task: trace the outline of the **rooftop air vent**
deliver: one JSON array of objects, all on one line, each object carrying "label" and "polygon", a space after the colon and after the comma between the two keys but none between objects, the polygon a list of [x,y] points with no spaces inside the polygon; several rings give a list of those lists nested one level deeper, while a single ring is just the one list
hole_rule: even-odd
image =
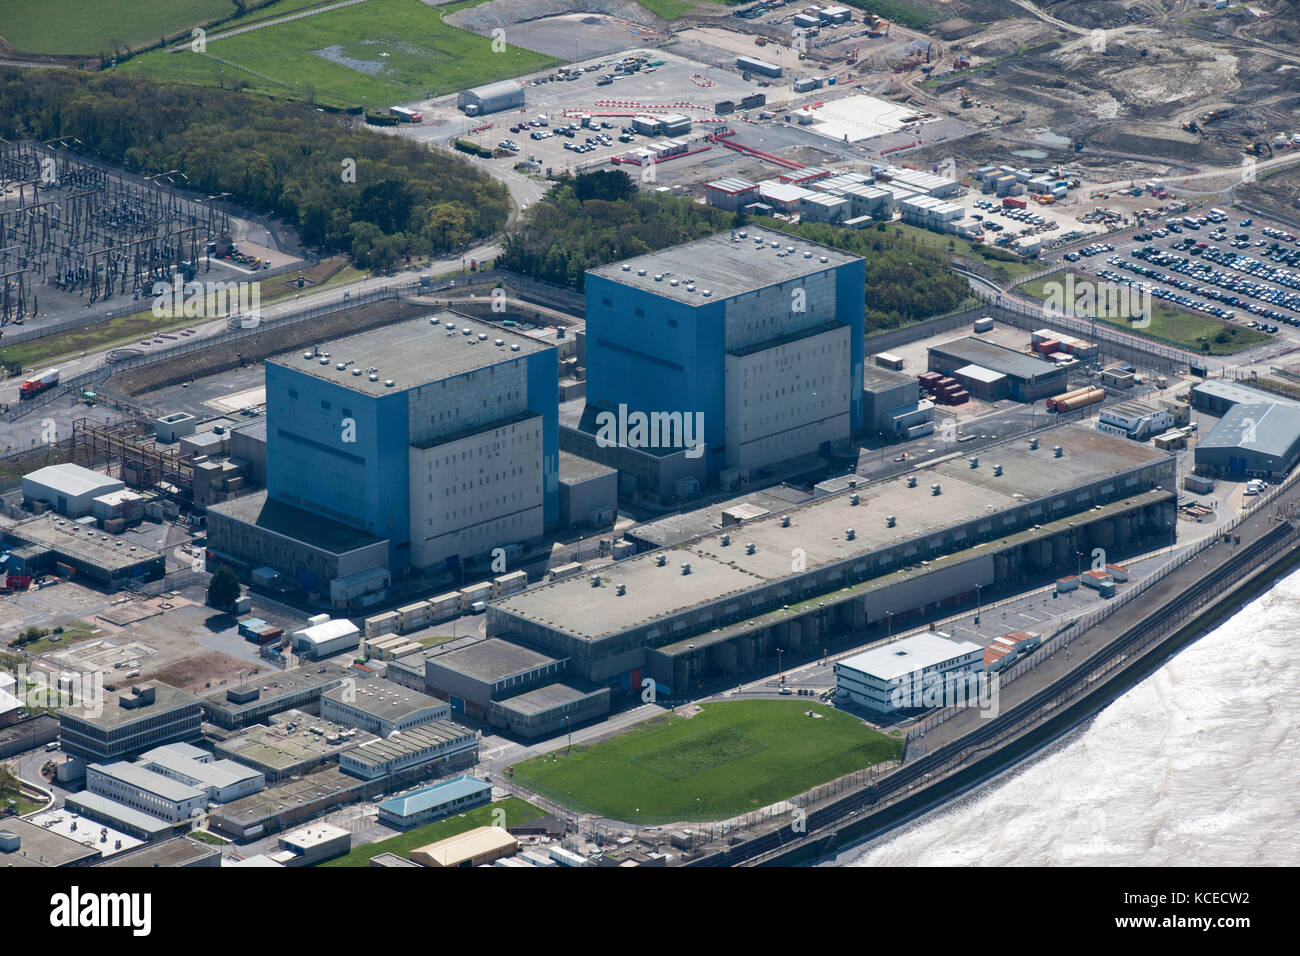
[{"label": "rooftop air vent", "polygon": [[775,241],[770,241],[770,247],[774,249],[779,249],[780,247],[779,242]]},{"label": "rooftop air vent", "polygon": [[730,534],[723,534],[721,537],[720,542],[722,546],[730,546]]},{"label": "rooftop air vent", "polygon": [[845,532],[846,541],[847,540],[851,541],[856,539],[856,531],[852,528],[848,528]]},{"label": "rooftop air vent", "polygon": [[626,586],[620,583],[616,587],[616,594],[619,596],[623,596],[626,592]]},{"label": "rooftop air vent", "polygon": [[505,343],[503,339],[498,338],[494,342],[495,345],[499,347],[504,346]]},{"label": "rooftop air vent", "polygon": [[932,495],[937,496],[941,494],[941,486],[938,482],[934,484],[932,484],[931,489]]},{"label": "rooftop air vent", "polygon": [[713,294],[710,289],[704,289],[701,294],[705,297],[709,297]]},{"label": "rooftop air vent", "polygon": [[626,272],[631,270],[631,266],[628,264],[623,264],[622,266],[622,270]]},{"label": "rooftop air vent", "polygon": [[684,575],[689,575],[691,572],[691,563],[681,563],[681,573]]},{"label": "rooftop air vent", "polygon": [[601,583],[601,578],[599,574],[595,574],[591,576],[591,585],[594,587],[599,587]]},{"label": "rooftop air vent", "polygon": [[822,255],[819,259],[820,263],[824,264],[828,262],[828,257]]},{"label": "rooftop air vent", "polygon": [[662,554],[658,554],[656,558],[656,562],[658,566],[666,566],[666,555]]},{"label": "rooftop air vent", "polygon": [[341,371],[347,369],[347,363],[341,362],[336,364],[336,369]]},{"label": "rooftop air vent", "polygon": [[743,230],[738,233],[738,237],[743,239],[748,237],[747,232]]},{"label": "rooftop air vent", "polygon": [[745,547],[747,554],[751,555],[755,554],[756,550],[756,545],[753,543],[747,543]]},{"label": "rooftop air vent", "polygon": [[511,350],[516,352],[520,350],[520,345],[516,343],[510,346]]},{"label": "rooftop air vent", "polygon": [[378,382],[379,378],[377,374],[373,373],[368,376],[370,382]]},{"label": "rooftop air vent", "polygon": [[488,335],[484,333],[480,333],[478,336],[479,341],[484,341],[488,339]]},{"label": "rooftop air vent", "polygon": [[970,467],[973,469],[977,469],[979,466],[979,456],[971,456],[969,460],[970,462]]},{"label": "rooftop air vent", "polygon": [[359,368],[352,369],[352,376],[360,376],[363,374],[363,370]]},{"label": "rooftop air vent", "polygon": [[860,504],[860,495],[855,492],[850,497],[850,506],[856,506]]},{"label": "rooftop air vent", "polygon": [[1002,476],[1003,472],[1003,466],[999,464],[993,466],[993,472],[995,476]]},{"label": "rooftop air vent", "polygon": [[804,258],[807,259],[811,259],[813,255],[813,253],[805,250],[804,254]]},{"label": "rooftop air vent", "polygon": [[304,352],[303,355],[304,360],[310,360],[314,357],[313,353],[309,352]]},{"label": "rooftop air vent", "polygon": [[654,281],[661,282],[664,278],[663,274],[655,274]]},{"label": "rooftop air vent", "polygon": [[786,515],[781,517],[781,527],[789,527],[791,523],[790,516]]},{"label": "rooftop air vent", "polygon": [[1054,457],[1059,458],[1063,456],[1063,451],[1062,446],[1057,445],[1053,447]]},{"label": "rooftop air vent", "polygon": [[796,248],[793,246],[788,246],[786,249],[787,254],[793,254],[796,252]]},{"label": "rooftop air vent", "polygon": [[451,329],[446,332],[447,337],[454,338],[457,334],[455,330]]},{"label": "rooftop air vent", "polygon": [[391,388],[395,385],[395,381],[391,379],[387,379],[384,383],[385,387]]},{"label": "rooftop air vent", "polygon": [[909,475],[907,481],[907,487],[912,488],[917,487],[917,479],[915,475]]},{"label": "rooftop air vent", "polygon": [[694,284],[688,284],[686,288],[688,292],[694,292],[696,288]]},{"label": "rooftop air vent", "polygon": [[669,284],[673,287],[678,287],[680,283],[678,279],[671,279]]},{"label": "rooftop air vent", "polygon": [[1036,438],[1031,438],[1029,441],[1029,446],[1030,450],[1037,450],[1040,441]]},{"label": "rooftop air vent", "polygon": [[647,270],[643,268],[637,270],[637,275],[643,277],[647,275]]},{"label": "rooftop air vent", "polygon": [[896,526],[896,516],[892,515],[886,516],[887,527],[892,528]]},{"label": "rooftop air vent", "polygon": [[473,332],[472,328],[464,327],[460,330],[463,336],[472,336]]},{"label": "rooftop air vent", "polygon": [[328,357],[322,356],[319,361],[319,364],[326,365],[330,364]]}]

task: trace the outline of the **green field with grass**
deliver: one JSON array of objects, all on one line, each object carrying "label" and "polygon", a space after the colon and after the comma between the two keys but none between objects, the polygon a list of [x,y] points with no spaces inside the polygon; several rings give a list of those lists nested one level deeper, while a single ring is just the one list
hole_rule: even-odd
[{"label": "green field with grass", "polygon": [[703,12],[709,12],[707,8],[719,5],[722,0],[638,0],[639,4],[660,17],[670,20],[691,12],[699,8],[703,8]]},{"label": "green field with grass", "polygon": [[[515,766],[514,782],[567,807],[648,826],[678,821],[723,819],[786,799],[838,777],[899,756],[902,743],[874,731],[855,718],[820,703],[806,701],[760,700],[709,703],[694,717],[665,716],[637,726],[595,745],[563,748]],[[822,716],[809,718],[809,709]]]},{"label": "green field with grass", "polygon": [[348,854],[320,864],[323,867],[367,867],[372,857],[388,852],[406,858],[411,851],[478,827],[493,825],[493,813],[496,808],[505,809],[507,827],[518,825],[546,815],[544,811],[523,800],[511,797],[441,820],[437,821],[385,840],[356,847]]},{"label": "green field with grass", "polygon": [[1003,261],[985,257],[980,250],[997,249],[984,243],[976,242],[950,235],[936,233],[929,230],[903,223],[889,223],[884,230],[910,239],[918,244],[953,254],[981,264],[991,272],[997,280],[1006,283],[1043,268],[1043,263],[1029,260]]},{"label": "green field with grass", "polygon": [[[1268,334],[1210,316],[1185,310],[1158,299],[1152,299],[1151,320],[1149,327],[1136,328],[1128,318],[1098,316],[1099,320],[1129,332],[1194,352],[1211,355],[1228,355],[1271,340]],[[1067,273],[1062,272],[1023,284],[1018,288],[1030,297],[1040,300],[1046,299],[1045,285],[1050,282],[1064,282]],[[1076,282],[1096,282],[1094,277],[1071,270]]]},{"label": "green field with grass", "polygon": [[[125,62],[118,70],[210,87],[241,88],[278,97],[339,106],[359,106],[382,110],[395,104],[436,96],[533,71],[561,62],[553,58],[511,45],[494,53],[493,40],[443,23],[444,15],[484,1],[474,0],[435,9],[415,0],[367,0],[361,3],[222,39],[214,38],[250,18],[234,21],[209,36],[205,52],[156,50]],[[283,0],[254,14],[257,21],[289,13],[302,6],[301,0]]]},{"label": "green field with grass", "polygon": [[158,43],[164,36],[172,36],[232,14],[237,10],[231,0],[45,0],[0,0],[0,35],[19,51],[30,53],[98,55],[118,50],[137,49]]}]

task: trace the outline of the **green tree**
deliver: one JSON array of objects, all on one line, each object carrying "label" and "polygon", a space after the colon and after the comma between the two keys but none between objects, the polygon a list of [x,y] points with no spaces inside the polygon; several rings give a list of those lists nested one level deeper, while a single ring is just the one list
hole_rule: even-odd
[{"label": "green tree", "polygon": [[0,764],[0,802],[10,799],[17,799],[22,791],[20,782],[10,766],[5,764]]},{"label": "green tree", "polygon": [[235,603],[239,597],[241,588],[235,572],[226,564],[221,564],[213,576],[209,585],[207,596],[208,604],[219,610],[228,612],[232,610]]}]

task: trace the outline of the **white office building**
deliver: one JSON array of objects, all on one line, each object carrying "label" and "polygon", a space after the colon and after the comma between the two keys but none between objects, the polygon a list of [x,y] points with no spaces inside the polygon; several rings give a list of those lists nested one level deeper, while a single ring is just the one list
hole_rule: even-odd
[{"label": "white office building", "polygon": [[886,713],[923,707],[942,706],[974,698],[976,683],[983,668],[983,649],[974,643],[954,640],[940,632],[925,632],[853,656],[834,664],[838,697],[860,706]]}]

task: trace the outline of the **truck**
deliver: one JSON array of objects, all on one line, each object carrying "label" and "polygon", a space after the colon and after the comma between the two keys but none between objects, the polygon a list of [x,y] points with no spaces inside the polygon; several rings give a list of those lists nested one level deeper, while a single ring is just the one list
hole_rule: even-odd
[{"label": "truck", "polygon": [[59,369],[51,369],[33,378],[25,380],[19,385],[19,399],[29,399],[59,384]]},{"label": "truck", "polygon": [[392,114],[397,116],[402,122],[409,123],[422,123],[422,115],[411,110],[402,107],[394,106],[389,110]]},{"label": "truck", "polygon": [[1023,199],[1012,197],[1003,198],[1002,206],[1006,208],[1023,209],[1027,208],[1027,201]]}]

